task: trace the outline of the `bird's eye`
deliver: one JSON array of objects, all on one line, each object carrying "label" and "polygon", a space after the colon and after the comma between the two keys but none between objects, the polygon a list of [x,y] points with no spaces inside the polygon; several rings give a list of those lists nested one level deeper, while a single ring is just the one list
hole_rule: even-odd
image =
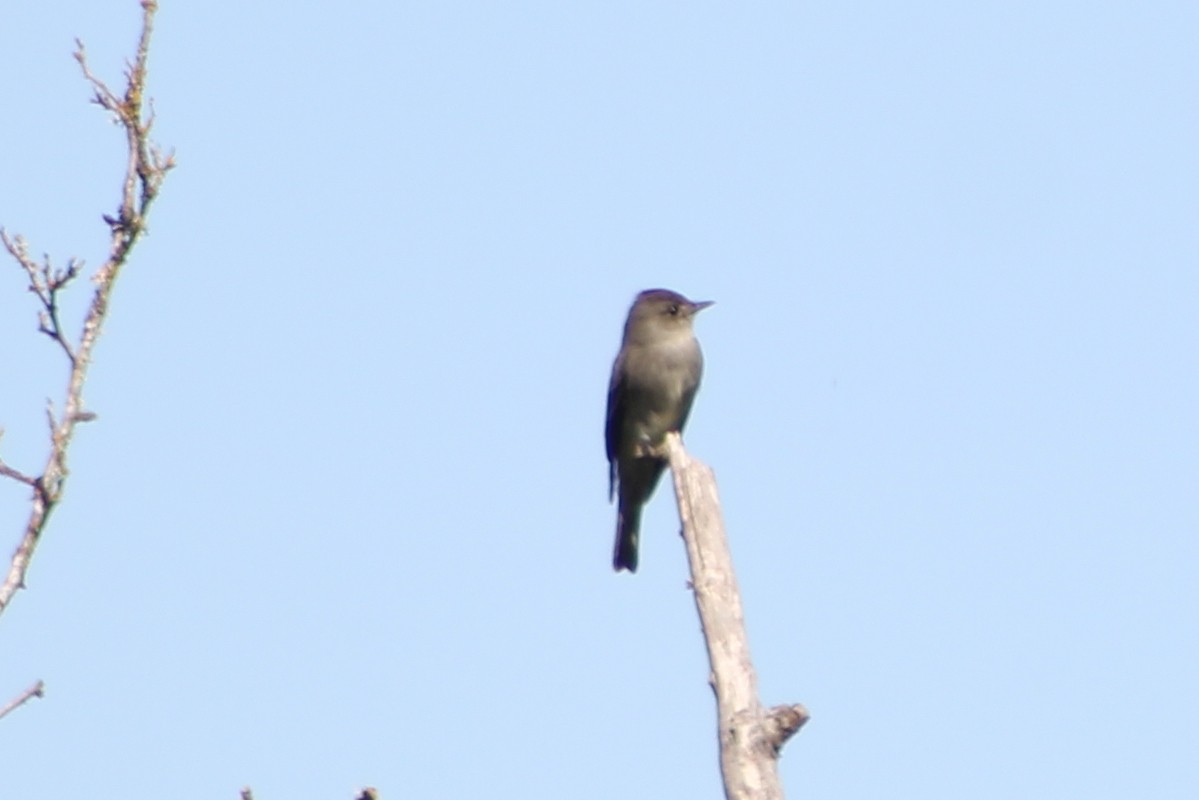
[{"label": "bird's eye", "polygon": [[672,316],[677,316],[680,310],[679,304],[672,304],[668,307],[668,311]]}]

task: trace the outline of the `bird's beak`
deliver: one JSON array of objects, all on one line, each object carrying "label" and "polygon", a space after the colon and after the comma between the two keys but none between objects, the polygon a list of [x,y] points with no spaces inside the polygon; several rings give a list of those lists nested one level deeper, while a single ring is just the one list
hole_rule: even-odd
[{"label": "bird's beak", "polygon": [[713,305],[715,301],[703,301],[699,302],[692,302],[692,314],[696,313],[708,307]]}]

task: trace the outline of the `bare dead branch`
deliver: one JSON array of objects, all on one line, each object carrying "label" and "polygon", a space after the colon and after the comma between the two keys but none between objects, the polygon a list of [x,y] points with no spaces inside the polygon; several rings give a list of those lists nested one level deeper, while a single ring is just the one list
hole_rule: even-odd
[{"label": "bare dead branch", "polygon": [[[355,800],[379,800],[378,790],[372,787],[367,787],[355,796]],[[250,787],[246,787],[241,790],[241,800],[253,800],[253,796]]]},{"label": "bare dead branch", "polygon": [[784,743],[809,719],[802,705],[782,706],[767,712],[759,701],[756,673],[750,655],[741,602],[721,514],[714,474],[710,467],[688,456],[677,433],[667,435],[664,447],[669,458],[692,579],[692,587],[710,662],[710,682],[716,696],[721,767],[726,797],[730,800],[781,800],[783,793],[776,760]]},{"label": "bare dead branch", "polygon": [[12,700],[2,708],[0,708],[0,719],[32,698],[36,697],[40,698],[44,696],[44,685],[43,681],[39,680],[38,681]]},{"label": "bare dead branch", "polygon": [[50,451],[40,474],[33,477],[0,462],[0,475],[33,486],[32,506],[23,534],[0,589],[0,614],[4,611],[23,584],[33,554],[55,506],[60,501],[67,476],[67,453],[77,425],[96,416],[84,407],[82,391],[118,275],[145,229],[145,217],[167,174],[175,165],[172,154],[165,155],[148,138],[153,122],[153,109],[143,100],[150,42],[158,0],[142,0],[142,28],[134,60],[128,65],[124,95],[120,97],[91,72],[82,42],[78,41],[74,56],[94,93],[93,101],[114,115],[126,135],[127,164],[116,215],[104,217],[112,233],[108,256],[92,278],[94,290],[77,342],[65,334],[59,315],[59,295],[80,272],[83,262],[71,258],[64,269],[55,269],[47,255],[39,262],[30,257],[25,239],[0,230],[0,242],[25,273],[31,290],[40,303],[39,330],[56,342],[67,357],[69,368],[62,414],[56,417],[50,404],[46,410],[50,429]]}]

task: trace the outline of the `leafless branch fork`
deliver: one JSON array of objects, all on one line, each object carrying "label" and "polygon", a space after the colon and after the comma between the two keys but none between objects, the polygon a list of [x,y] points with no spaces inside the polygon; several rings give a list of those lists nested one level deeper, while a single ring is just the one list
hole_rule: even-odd
[{"label": "leafless branch fork", "polygon": [[27,484],[33,489],[31,510],[22,536],[0,588],[0,614],[5,610],[24,583],[30,561],[54,507],[60,501],[67,475],[67,452],[78,423],[92,420],[95,415],[85,409],[82,392],[95,346],[107,313],[115,281],[144,230],[146,216],[168,172],[175,166],[173,155],[164,153],[149,139],[154,120],[152,105],[143,100],[150,43],[158,0],[142,0],[142,29],[134,59],[126,66],[124,94],[119,96],[91,71],[83,44],[78,41],[74,56],[93,91],[93,101],[111,114],[125,133],[128,157],[116,214],[103,216],[111,235],[108,257],[92,277],[94,289],[78,338],[74,340],[64,329],[60,316],[59,296],[80,273],[84,262],[70,258],[62,269],[54,266],[47,255],[39,261],[30,256],[27,241],[0,228],[0,242],[25,274],[29,289],[41,306],[38,313],[39,331],[54,340],[67,357],[69,371],[61,414],[56,414],[52,404],[47,405],[50,451],[39,474],[31,475],[0,461],[0,476]]}]

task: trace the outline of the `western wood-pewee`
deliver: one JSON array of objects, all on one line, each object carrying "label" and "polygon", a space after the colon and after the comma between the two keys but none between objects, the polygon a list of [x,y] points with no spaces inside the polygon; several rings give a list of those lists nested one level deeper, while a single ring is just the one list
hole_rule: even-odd
[{"label": "western wood-pewee", "polygon": [[619,489],[617,532],[613,563],[614,569],[635,572],[638,564],[639,525],[642,506],[648,501],[667,463],[646,451],[661,445],[667,432],[682,431],[702,377],[703,357],[692,329],[695,314],[713,303],[693,302],[672,290],[654,289],[641,292],[630,308],[625,325],[621,348],[614,362],[609,387],[605,436],[610,472],[610,500]]}]

